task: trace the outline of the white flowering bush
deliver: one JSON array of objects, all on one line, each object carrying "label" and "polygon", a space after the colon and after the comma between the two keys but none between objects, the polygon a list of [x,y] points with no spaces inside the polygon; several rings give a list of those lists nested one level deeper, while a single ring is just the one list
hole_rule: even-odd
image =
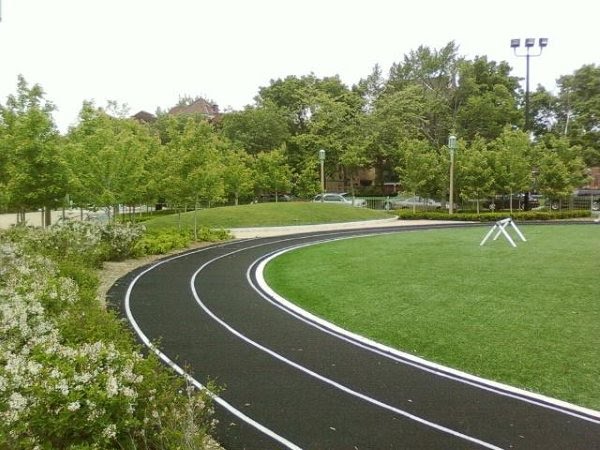
[{"label": "white flowering bush", "polygon": [[121,260],[133,256],[135,244],[142,238],[145,230],[145,226],[140,224],[128,222],[124,224],[110,224],[101,227],[101,240],[108,250],[107,260]]},{"label": "white flowering bush", "polygon": [[[23,449],[98,448],[200,448],[210,424],[210,408],[205,403],[205,397],[193,391],[183,396],[184,383],[165,370],[155,358],[145,358],[136,350],[132,340],[114,317],[98,308],[88,310],[74,280],[60,275],[60,266],[47,257],[32,253],[31,247],[49,248],[41,243],[63,244],[67,237],[82,231],[96,244],[90,245],[80,236],[73,236],[72,241],[77,248],[87,248],[93,252],[98,240],[96,233],[87,228],[70,227],[49,232],[56,234],[51,237],[35,235],[36,231],[0,234],[0,448]],[[69,256],[73,250],[66,247],[58,250],[53,246],[53,250]],[[115,338],[110,340],[98,338],[105,335]]]}]

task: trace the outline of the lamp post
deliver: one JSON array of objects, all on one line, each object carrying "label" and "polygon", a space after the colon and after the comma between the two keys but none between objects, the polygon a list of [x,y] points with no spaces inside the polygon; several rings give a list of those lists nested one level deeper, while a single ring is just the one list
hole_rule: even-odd
[{"label": "lamp post", "polygon": [[525,101],[525,130],[529,131],[530,127],[529,106],[529,86],[530,64],[530,57],[537,57],[541,55],[543,50],[548,44],[548,38],[538,38],[539,53],[535,54],[530,53],[531,49],[535,46],[535,38],[526,38],[524,41],[524,46],[527,52],[523,54],[519,54],[516,50],[520,47],[521,39],[511,39],[511,47],[513,49],[515,56],[526,58],[526,78]]},{"label": "lamp post", "polygon": [[457,145],[457,139],[455,135],[450,135],[448,139],[448,146],[450,153],[450,175],[449,198],[449,215],[453,214],[453,210],[454,204],[453,200],[454,180],[453,182],[454,174],[454,153],[456,149]]},{"label": "lamp post", "polygon": [[324,149],[320,149],[318,153],[318,157],[320,162],[320,169],[321,191],[321,202],[325,201],[324,200],[325,184],[324,171],[325,151]]}]

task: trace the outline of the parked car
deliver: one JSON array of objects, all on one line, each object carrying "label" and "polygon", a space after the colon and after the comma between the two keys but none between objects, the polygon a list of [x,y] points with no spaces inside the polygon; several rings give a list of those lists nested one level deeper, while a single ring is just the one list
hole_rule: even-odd
[{"label": "parked car", "polygon": [[558,210],[563,207],[581,209],[588,209],[590,208],[594,211],[600,211],[600,189],[579,189],[574,192],[572,196],[560,199],[550,199],[547,203],[552,210]]},{"label": "parked car", "polygon": [[366,200],[354,197],[353,197],[348,193],[324,193],[323,195],[319,194],[313,198],[313,202],[326,203],[342,204],[347,205],[358,207],[366,207]]},{"label": "parked car", "polygon": [[[498,195],[483,202],[483,207],[492,211],[511,209],[511,195]],[[521,193],[522,194],[516,194],[512,196],[512,209],[525,210],[525,194]],[[529,209],[540,207],[539,196],[530,194],[528,200],[528,205]]]},{"label": "parked car", "polygon": [[293,200],[293,196],[290,194],[282,194],[268,193],[266,194],[262,194],[257,197],[256,200],[257,203],[272,202],[288,202]]},{"label": "parked car", "polygon": [[394,197],[386,198],[384,205],[384,209],[388,210],[395,209],[411,208],[420,209],[441,209],[441,203],[435,200],[429,198],[425,198],[418,196],[414,196],[407,198]]}]

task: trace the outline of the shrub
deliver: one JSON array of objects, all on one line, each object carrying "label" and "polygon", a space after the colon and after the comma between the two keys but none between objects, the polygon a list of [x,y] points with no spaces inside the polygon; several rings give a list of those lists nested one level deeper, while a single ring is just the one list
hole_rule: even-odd
[{"label": "shrub", "polygon": [[118,260],[122,260],[134,256],[134,250],[136,243],[142,236],[146,228],[142,225],[130,223],[124,224],[111,224],[100,227],[100,233],[101,241],[107,253],[106,258],[111,261]]},{"label": "shrub", "polygon": [[138,242],[134,245],[133,252],[136,256],[153,255],[164,254],[172,250],[185,248],[189,246],[191,239],[189,233],[172,229],[170,230],[165,230],[146,232]]},{"label": "shrub", "polygon": [[[206,396],[186,387],[185,382],[162,366],[156,357],[144,358],[123,325],[113,314],[103,310],[97,302],[92,303],[92,292],[96,279],[88,270],[80,269],[64,260],[58,265],[46,255],[34,254],[33,248],[68,258],[74,253],[65,243],[70,235],[78,249],[88,245],[81,236],[71,236],[76,227],[57,231],[29,230],[0,234],[0,382],[0,448],[22,449],[47,448],[202,448],[202,441],[210,427],[211,408],[206,402]],[[94,244],[87,249],[94,252],[98,241],[95,234],[90,234]],[[87,233],[90,229],[84,227],[78,230]]]},{"label": "shrub", "polygon": [[410,220],[426,219],[429,220],[451,220],[462,221],[485,222],[494,222],[509,217],[521,221],[533,220],[538,221],[590,217],[590,212],[582,210],[564,211],[513,211],[512,215],[509,211],[501,212],[483,212],[479,214],[472,212],[458,212],[452,215],[446,212],[436,211],[426,211],[398,210],[397,212],[399,219]]}]

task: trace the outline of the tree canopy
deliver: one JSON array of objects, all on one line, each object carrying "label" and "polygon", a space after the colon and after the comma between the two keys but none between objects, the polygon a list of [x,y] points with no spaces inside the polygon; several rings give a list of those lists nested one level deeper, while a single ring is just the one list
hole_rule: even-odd
[{"label": "tree canopy", "polygon": [[[600,165],[600,68],[594,64],[584,65],[573,73],[560,76],[556,95],[541,86],[531,95],[531,128],[524,132],[523,92],[507,61],[491,61],[484,55],[467,60],[453,41],[438,49],[421,46],[390,66],[387,76],[379,65],[353,86],[346,86],[339,76],[293,75],[271,80],[267,86],[259,87],[253,104],[215,118],[199,114],[158,113],[156,120],[149,123],[138,122],[114,102],[103,108],[84,101],[77,124],[62,137],[53,123],[54,108],[39,85],[29,86],[23,77],[18,78],[16,91],[0,108],[0,207],[7,211],[61,207],[67,197],[78,205],[113,206],[160,202],[186,209],[251,199],[259,194],[291,192],[309,197],[319,190],[318,150],[326,149],[325,172],[329,178],[339,180],[345,190],[364,189],[382,193],[385,182],[397,183],[405,191],[444,199],[449,160],[446,144],[449,133],[459,136],[460,145],[456,155],[456,186],[462,199],[537,190],[550,196],[564,195],[587,182],[586,168]],[[187,96],[180,99],[179,106],[192,104],[200,98]],[[360,177],[369,170],[374,174],[374,184]]]}]

